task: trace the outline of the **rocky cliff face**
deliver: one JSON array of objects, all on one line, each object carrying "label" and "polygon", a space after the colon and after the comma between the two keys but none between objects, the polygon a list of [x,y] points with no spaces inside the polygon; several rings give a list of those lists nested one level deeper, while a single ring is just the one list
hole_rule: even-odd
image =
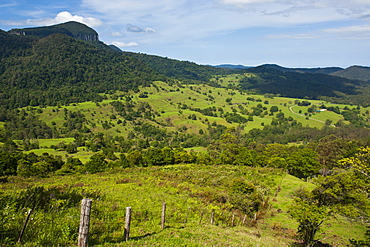
[{"label": "rocky cliff face", "polygon": [[88,41],[99,41],[98,33],[93,29],[89,27],[84,24],[72,21],[73,22],[69,22],[52,26],[40,27],[31,28],[17,29],[13,29],[8,32],[10,34],[16,35],[33,36],[40,37],[40,38],[48,36],[55,33],[59,33],[67,35],[81,40]]}]

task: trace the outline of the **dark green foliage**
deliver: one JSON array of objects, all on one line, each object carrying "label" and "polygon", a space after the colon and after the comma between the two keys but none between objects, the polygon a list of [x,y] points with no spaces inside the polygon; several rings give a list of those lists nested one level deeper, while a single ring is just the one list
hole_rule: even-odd
[{"label": "dark green foliage", "polygon": [[18,160],[20,160],[23,155],[22,156],[22,153],[7,152],[3,151],[1,152],[0,153],[0,176],[15,175],[17,174],[17,164]]},{"label": "dark green foliage", "polygon": [[174,154],[173,150],[170,148],[165,148],[161,149],[155,148],[149,148],[144,154],[145,160],[147,164],[147,166],[157,166],[170,165],[174,164],[175,161]]},{"label": "dark green foliage", "polygon": [[290,174],[300,178],[306,178],[314,175],[318,173],[322,167],[320,163],[318,161],[318,154],[314,151],[310,149],[306,148],[305,149],[301,149],[294,152],[287,158],[287,168]]},{"label": "dark green foliage", "polygon": [[61,168],[64,163],[59,155],[55,157],[46,153],[42,154],[41,156],[37,156],[37,155],[33,153],[29,153],[20,157],[17,162],[17,175],[25,177],[37,176],[42,177],[47,177],[50,173],[55,171]]},{"label": "dark green foliage", "polygon": [[105,159],[105,155],[101,153],[97,153],[93,155],[92,155],[89,160],[85,165],[85,168],[87,172],[91,173],[95,173],[104,171],[107,167],[108,163]]},{"label": "dark green foliage", "polygon": [[237,113],[227,113],[224,115],[227,122],[231,123],[235,122],[236,123],[244,123],[248,122],[248,119],[244,117]]}]

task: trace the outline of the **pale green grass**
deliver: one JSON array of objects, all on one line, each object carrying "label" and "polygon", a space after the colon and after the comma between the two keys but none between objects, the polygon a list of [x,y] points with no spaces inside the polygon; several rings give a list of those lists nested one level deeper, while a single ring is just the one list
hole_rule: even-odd
[{"label": "pale green grass", "polygon": [[39,145],[40,147],[44,147],[49,148],[53,145],[56,146],[60,143],[63,142],[67,144],[73,143],[72,142],[76,139],[72,138],[59,138],[57,139],[38,139]]},{"label": "pale green grass", "polygon": [[35,153],[35,154],[40,156],[41,155],[44,153],[48,153],[48,154],[56,156],[60,156],[62,159],[62,160],[66,161],[68,157],[72,157],[80,159],[80,160],[82,163],[86,163],[90,158],[95,153],[90,151],[86,151],[85,147],[79,147],[77,153],[69,154],[66,151],[58,150],[47,148],[33,149],[28,151],[24,151],[24,153],[28,154],[29,153]]}]

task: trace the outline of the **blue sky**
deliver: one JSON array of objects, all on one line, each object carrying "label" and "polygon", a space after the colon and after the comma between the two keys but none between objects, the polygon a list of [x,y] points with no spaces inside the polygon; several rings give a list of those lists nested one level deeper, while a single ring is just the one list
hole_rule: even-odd
[{"label": "blue sky", "polygon": [[100,40],[108,44],[114,44],[123,50],[156,55],[203,64],[239,64],[251,66],[267,63],[273,63],[288,67],[326,67],[331,66],[348,67],[352,65],[370,66],[370,0],[52,0],[0,0],[0,29],[7,31],[13,28],[30,27],[51,25],[72,20],[82,22],[95,29],[99,34]]}]

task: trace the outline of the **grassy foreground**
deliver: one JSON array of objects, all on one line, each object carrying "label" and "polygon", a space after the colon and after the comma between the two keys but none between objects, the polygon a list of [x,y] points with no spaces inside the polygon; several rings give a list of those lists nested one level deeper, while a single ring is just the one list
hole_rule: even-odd
[{"label": "grassy foreground", "polygon": [[[97,246],[290,246],[295,246],[297,225],[289,216],[289,207],[294,191],[302,186],[312,188],[312,184],[300,180],[281,171],[272,169],[231,166],[174,165],[176,166],[120,169],[105,173],[67,176],[58,176],[41,179],[23,179],[16,177],[8,178],[8,182],[1,184],[3,196],[16,194],[32,186],[42,186],[46,188],[56,188],[63,191],[74,191],[93,200],[90,233],[90,246]],[[34,211],[23,240],[23,246],[76,246],[80,208],[78,200],[73,207],[63,207],[65,203],[64,199],[58,199],[46,210]],[[251,182],[269,198],[269,207],[256,215],[247,217],[231,205],[227,200],[234,182],[241,180]],[[345,246],[350,238],[361,238],[366,229],[359,224],[341,219],[337,219],[326,224],[320,236],[323,242],[338,246]],[[132,219],[130,239],[127,243],[123,241],[125,210],[128,206],[132,207]],[[161,229],[160,223],[162,203],[167,202],[166,229]],[[13,211],[13,218],[18,221],[18,228],[23,224],[25,208],[20,215]],[[210,221],[212,210],[214,214],[214,224]],[[7,244],[12,244],[12,239],[8,238]],[[347,232],[350,226],[351,232]]]}]

